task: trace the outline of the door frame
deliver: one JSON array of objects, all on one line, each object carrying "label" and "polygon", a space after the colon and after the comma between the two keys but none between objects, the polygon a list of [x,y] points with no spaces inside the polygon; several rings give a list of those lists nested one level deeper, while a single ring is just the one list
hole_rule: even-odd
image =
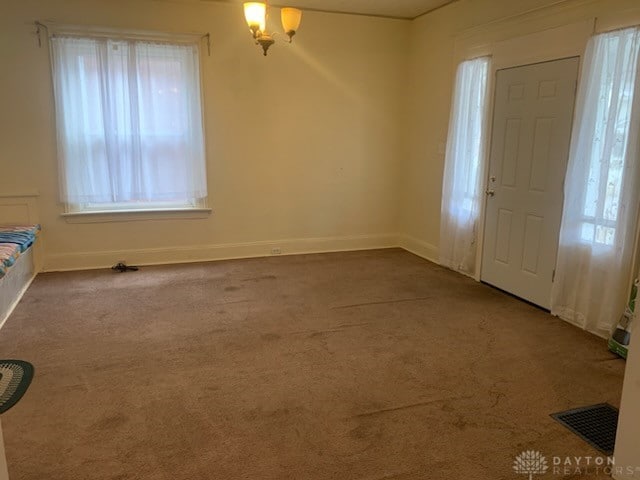
[{"label": "door frame", "polygon": [[[574,100],[572,108],[569,129],[569,149],[570,147],[577,103],[577,94],[581,63],[581,57],[577,55],[562,58],[546,60],[538,62],[496,69],[493,79],[492,78],[494,87],[492,97],[495,100],[495,95],[497,84],[497,74],[502,71],[517,68],[533,66],[554,62],[577,59],[578,63],[578,67],[574,96]],[[481,221],[482,238],[478,240],[479,246],[477,262],[478,273],[477,271],[478,280],[482,282],[482,264],[484,257],[484,247],[487,218],[487,213],[489,202],[489,196],[484,194],[484,200],[481,204]],[[483,193],[491,187],[490,183],[491,151],[493,145],[492,138],[486,142],[488,150],[485,154],[484,161],[486,168],[486,173],[483,182]],[[488,121],[491,126],[490,130],[492,134],[492,129],[495,123],[495,101],[491,109],[492,114]],[[568,157],[565,163],[565,169],[562,173],[562,185],[564,185],[568,164]],[[547,309],[544,305],[538,304],[524,297],[521,297],[526,301],[537,305],[542,308]],[[554,270],[554,276],[557,263],[557,249],[556,256],[553,260]],[[551,297],[551,292],[549,292],[549,300]],[[570,153],[568,149],[567,157]],[[561,233],[558,229],[558,235]],[[559,238],[557,247],[559,247]],[[553,278],[551,281],[553,285]]]},{"label": "door frame", "polygon": [[[489,167],[495,98],[495,87],[497,71],[499,70],[569,58],[579,57],[579,77],[581,70],[585,47],[594,30],[595,19],[591,18],[586,20],[557,27],[537,30],[524,36],[515,34],[524,30],[521,24],[512,25],[513,35],[506,34],[506,39],[498,40],[490,38],[491,30],[457,38],[454,57],[456,67],[461,61],[482,56],[491,56],[491,63],[487,85],[487,99],[489,107],[484,120],[485,134],[485,143],[482,154],[482,164],[480,170],[483,200],[481,201],[476,234],[476,262],[473,278],[477,281],[481,281],[482,255],[484,243],[487,198],[484,194],[488,185]],[[536,44],[536,50],[531,49],[532,44]]]}]

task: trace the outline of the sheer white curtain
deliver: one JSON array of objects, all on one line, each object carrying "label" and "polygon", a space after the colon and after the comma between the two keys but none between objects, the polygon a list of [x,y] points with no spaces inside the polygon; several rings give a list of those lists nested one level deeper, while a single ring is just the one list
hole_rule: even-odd
[{"label": "sheer white curtain", "polygon": [[117,203],[178,202],[207,197],[201,105],[198,46],[194,45],[178,45],[135,40],[123,40],[56,35],[51,40],[59,151],[62,201],[73,204],[91,203],[102,204]]},{"label": "sheer white curtain", "polygon": [[482,168],[486,129],[487,95],[487,79],[490,61],[488,56],[463,62],[458,66],[450,120],[446,152],[441,212],[440,247],[440,264],[468,275],[473,275],[475,271],[477,230],[481,204]]},{"label": "sheer white curtain", "polygon": [[638,157],[638,133],[640,129],[640,96],[638,92],[638,57],[640,49],[640,29],[634,28],[598,35],[592,38],[587,47],[578,96],[569,164],[565,182],[565,195],[556,274],[552,292],[552,313],[584,329],[604,337],[608,336],[623,310],[628,290],[638,211],[640,164]]}]

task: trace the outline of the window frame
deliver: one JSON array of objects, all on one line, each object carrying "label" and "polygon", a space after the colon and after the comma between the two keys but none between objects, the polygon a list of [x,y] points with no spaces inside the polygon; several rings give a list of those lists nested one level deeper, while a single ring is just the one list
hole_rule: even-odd
[{"label": "window frame", "polygon": [[[596,200],[595,211],[593,215],[587,214],[587,190],[583,191],[581,214],[579,219],[580,243],[595,249],[612,249],[618,247],[618,232],[620,215],[619,204],[616,208],[616,219],[607,218],[606,207],[608,200],[614,200],[617,204],[623,196],[624,182],[622,182],[621,189],[613,196],[609,198],[608,189],[608,180],[614,156],[613,152],[605,172],[600,171],[599,191]],[[626,130],[626,139],[627,145],[624,146],[624,151],[621,156],[617,157],[621,163],[621,171],[620,176],[624,177],[627,166],[627,149],[631,134],[630,130],[634,98],[635,87],[630,90],[624,92],[625,99],[628,103],[629,118],[625,120],[624,125],[614,125],[615,136],[619,135],[618,129]],[[592,229],[593,233],[590,239],[585,238],[584,231],[585,227]],[[596,160],[593,156],[589,160],[590,168]],[[599,228],[604,236],[603,241],[599,240]],[[608,240],[607,230],[611,232],[611,241]]]},{"label": "window frame", "polygon": [[[105,221],[125,221],[137,219],[172,218],[180,217],[191,218],[203,218],[212,213],[212,209],[208,207],[208,156],[205,114],[204,64],[202,42],[206,40],[210,56],[209,33],[191,34],[160,32],[124,30],[111,28],[68,25],[46,25],[50,38],[55,35],[61,35],[86,39],[137,41],[146,41],[171,45],[186,45],[195,46],[197,51],[198,66],[200,117],[204,158],[205,182],[207,186],[207,197],[189,199],[185,202],[147,202],[137,207],[132,207],[133,202],[127,202],[104,204],[99,204],[62,202],[64,210],[61,215],[70,223],[89,223]],[[54,73],[52,47],[49,41],[50,50],[52,82]]]}]

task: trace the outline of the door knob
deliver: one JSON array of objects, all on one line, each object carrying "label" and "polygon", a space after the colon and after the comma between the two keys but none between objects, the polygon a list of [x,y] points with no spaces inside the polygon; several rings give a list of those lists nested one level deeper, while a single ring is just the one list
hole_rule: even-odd
[{"label": "door knob", "polygon": [[493,197],[495,195],[495,191],[491,189],[487,189],[485,193],[486,193],[487,196],[489,196]]}]

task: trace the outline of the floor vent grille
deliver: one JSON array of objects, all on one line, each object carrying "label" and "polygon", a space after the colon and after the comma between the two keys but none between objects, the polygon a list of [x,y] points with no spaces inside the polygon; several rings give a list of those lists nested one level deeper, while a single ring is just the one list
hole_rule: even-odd
[{"label": "floor vent grille", "polygon": [[566,427],[598,450],[606,455],[612,455],[614,450],[619,410],[608,404],[604,403],[570,410],[553,414],[550,416]]}]

